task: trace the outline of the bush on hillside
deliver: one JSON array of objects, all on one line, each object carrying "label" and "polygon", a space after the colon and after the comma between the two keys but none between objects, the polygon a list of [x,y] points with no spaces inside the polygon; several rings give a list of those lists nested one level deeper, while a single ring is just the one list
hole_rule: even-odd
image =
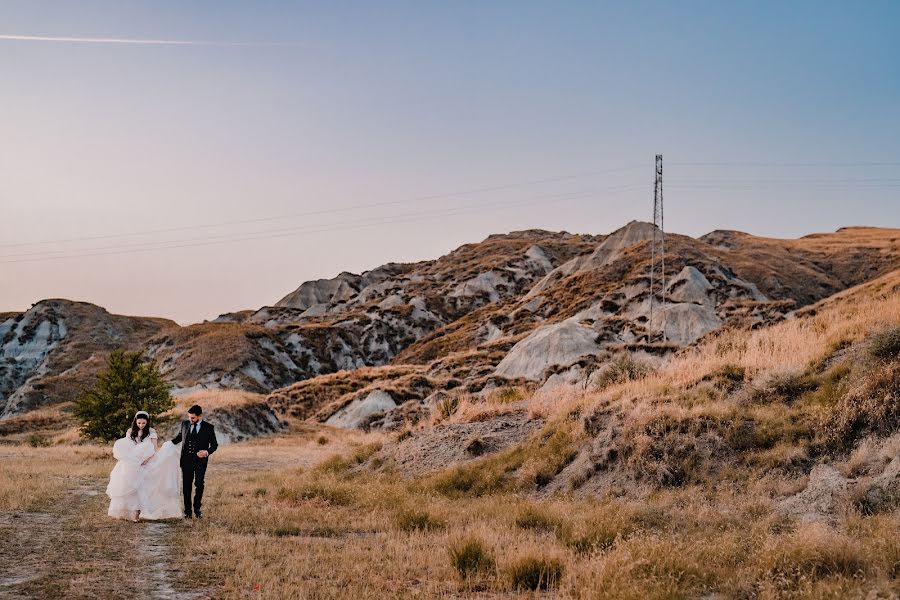
[{"label": "bush on hillside", "polygon": [[163,379],[156,365],[151,361],[145,361],[141,353],[118,350],[109,355],[106,370],[99,375],[94,387],[82,393],[76,401],[75,417],[81,422],[81,436],[104,441],[111,441],[122,437],[138,410],[148,411],[156,426],[160,425],[159,416],[173,408],[175,404],[170,395],[168,385]]},{"label": "bush on hillside", "polygon": [[895,360],[900,358],[900,326],[896,326],[882,331],[873,336],[870,343],[869,352],[873,357],[884,360]]}]

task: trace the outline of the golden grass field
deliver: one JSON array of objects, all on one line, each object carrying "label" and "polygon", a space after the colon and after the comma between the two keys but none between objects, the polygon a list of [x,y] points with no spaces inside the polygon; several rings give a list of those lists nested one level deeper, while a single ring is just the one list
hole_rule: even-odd
[{"label": "golden grass field", "polygon": [[[850,499],[828,520],[806,523],[777,511],[777,499],[804,490],[811,462],[829,462],[847,476],[882,469],[900,450],[897,418],[899,364],[870,358],[872,335],[900,324],[898,278],[892,275],[802,311],[796,317],[757,331],[726,331],[679,355],[658,370],[624,370],[598,387],[533,394],[519,389],[460,399],[451,410],[422,424],[423,431],[376,434],[340,431],[296,421],[286,433],[221,447],[210,462],[203,522],[133,523],[108,520],[104,490],[113,462],[108,447],[76,443],[72,434],[55,434],[49,447],[32,447],[19,431],[0,444],[0,598],[117,598],[138,595],[161,598],[500,598],[513,597],[651,599],[897,598],[900,593],[900,510],[896,504],[867,512]],[[404,438],[447,423],[479,422],[516,409],[544,419],[544,427],[521,444],[432,474],[413,477],[393,467],[388,449]],[[613,423],[619,459],[608,466],[613,486],[591,488],[596,473],[566,475],[588,445],[599,443],[588,422]],[[224,406],[244,399],[234,395],[206,401]],[[706,439],[720,444],[704,455]]]},{"label": "golden grass field", "polygon": [[[549,586],[536,596],[584,598],[799,598],[896,597],[900,575],[900,517],[895,513],[869,517],[848,513],[837,526],[796,524],[775,513],[764,485],[738,490],[693,486],[652,494],[643,500],[560,497],[538,500],[510,491],[471,497],[445,492],[440,476],[414,481],[353,470],[353,465],[379,447],[378,439],[311,428],[294,434],[223,447],[210,465],[204,522],[191,523],[135,524],[106,518],[103,490],[112,461],[103,447],[0,447],[0,598],[114,598],[130,596],[135,589],[155,590],[155,597],[233,598],[487,598],[516,596],[518,585]],[[149,554],[146,543],[163,549]],[[347,459],[327,459],[335,452]]]}]

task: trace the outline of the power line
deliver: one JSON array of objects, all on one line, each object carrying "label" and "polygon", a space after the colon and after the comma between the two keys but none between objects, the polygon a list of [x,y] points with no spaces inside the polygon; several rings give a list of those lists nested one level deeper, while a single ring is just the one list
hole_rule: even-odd
[{"label": "power line", "polygon": [[[236,233],[208,236],[204,238],[192,238],[128,243],[67,250],[42,250],[42,251],[0,255],[0,259],[6,259],[48,256],[73,252],[90,252],[108,250],[124,250],[132,248],[152,248],[160,245],[233,239],[236,235],[245,235],[262,236],[280,233],[301,232],[318,226],[312,225],[304,225],[261,230],[240,234]],[[555,198],[566,199],[574,194],[582,198],[584,194],[595,193],[599,191],[615,191],[635,185],[629,184],[625,186],[616,186],[602,190],[584,190],[573,192],[543,194],[525,200],[537,201],[546,199],[550,201]],[[365,223],[381,219],[390,219],[391,215],[379,217],[375,216],[332,224],[339,225]],[[438,215],[446,210],[454,210],[445,208],[434,208],[413,212],[412,216],[433,214],[437,210]],[[482,207],[484,203],[465,205],[457,208]],[[508,200],[500,202],[500,206],[510,202],[514,205],[522,201]]]},{"label": "power line", "polygon": [[399,205],[432,200],[450,198],[564,181],[606,174],[631,171],[646,168],[642,164],[622,167],[604,169],[498,185],[474,188],[454,192],[425,195],[399,200],[351,205],[347,206],[288,213],[264,217],[242,219],[206,224],[201,224],[153,229],[123,233],[73,237],[61,239],[27,242],[3,243],[0,247],[14,247],[55,244],[111,239],[196,230],[266,222],[294,218],[346,212],[364,209]]},{"label": "power line", "polygon": [[[32,262],[40,262],[63,259],[139,253],[160,250],[217,245],[264,239],[273,239],[297,235],[357,229],[388,224],[417,222],[433,218],[481,212],[486,212],[485,208],[492,210],[525,206],[549,202],[545,197],[523,202],[509,202],[502,204],[481,205],[462,209],[452,209],[413,216],[403,216],[395,218],[385,217],[369,220],[361,220],[349,226],[344,222],[316,228],[295,228],[277,233],[259,232],[241,237],[230,236],[225,239],[212,239],[194,242],[157,245],[150,247],[128,247],[111,250],[96,251],[92,249],[74,254],[45,255],[7,260],[0,260],[0,264],[10,264]],[[594,190],[574,194],[567,198],[560,198],[554,201],[582,199],[594,195]],[[636,190],[637,186],[633,185],[614,191],[613,194]]]},{"label": "power line", "polygon": [[716,167],[758,167],[789,168],[816,168],[820,167],[837,168],[875,167],[900,166],[900,162],[874,162],[867,161],[845,162],[771,162],[749,161],[730,161],[728,162],[673,162],[667,163],[671,166],[693,166]]}]

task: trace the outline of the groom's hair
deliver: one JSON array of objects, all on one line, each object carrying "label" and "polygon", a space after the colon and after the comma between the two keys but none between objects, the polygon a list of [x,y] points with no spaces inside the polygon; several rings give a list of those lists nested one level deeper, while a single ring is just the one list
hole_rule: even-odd
[{"label": "groom's hair", "polygon": [[188,409],[188,413],[196,415],[202,415],[202,408],[198,405],[195,404]]}]

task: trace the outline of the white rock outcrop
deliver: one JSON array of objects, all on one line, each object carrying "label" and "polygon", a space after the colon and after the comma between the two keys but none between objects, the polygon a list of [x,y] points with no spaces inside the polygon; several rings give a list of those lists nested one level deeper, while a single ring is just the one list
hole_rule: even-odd
[{"label": "white rock outcrop", "polygon": [[333,414],[324,422],[328,425],[345,429],[358,428],[371,416],[392,410],[398,406],[393,398],[387,392],[380,390],[374,390],[364,397],[354,400]]},{"label": "white rock outcrop", "polygon": [[682,345],[689,345],[705,334],[721,326],[723,322],[712,306],[688,303],[679,303],[675,304],[668,304],[663,307],[656,307],[651,324],[651,329],[658,331],[664,327],[667,340]]},{"label": "white rock outcrop", "polygon": [[556,323],[541,327],[514,345],[495,369],[495,374],[508,378],[516,378],[520,377],[535,380],[540,380],[548,366],[569,364],[581,356],[598,352],[600,348],[596,341],[597,333],[591,328],[583,325],[574,319],[569,319]]},{"label": "white rock outcrop", "polygon": [[713,286],[699,270],[692,266],[685,266],[667,285],[667,298],[674,302],[708,305],[714,304],[714,300],[710,295]]}]

